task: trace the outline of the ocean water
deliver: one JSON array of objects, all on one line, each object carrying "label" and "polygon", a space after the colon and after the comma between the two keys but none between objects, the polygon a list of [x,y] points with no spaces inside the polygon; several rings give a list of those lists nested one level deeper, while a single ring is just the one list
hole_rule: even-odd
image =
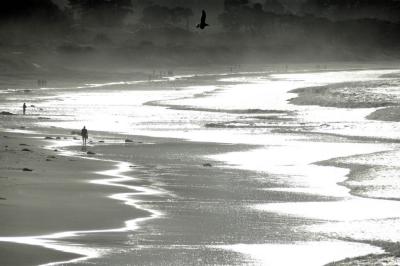
[{"label": "ocean water", "polygon": [[[196,85],[196,79],[201,80],[202,76],[179,76],[155,82],[121,82],[102,84],[90,84],[77,88],[45,89],[33,95],[35,107],[30,108],[34,115],[54,120],[38,120],[41,127],[54,126],[70,130],[79,130],[84,124],[89,130],[106,131],[124,135],[142,135],[158,137],[180,138],[196,142],[207,142],[257,145],[257,148],[246,151],[207,155],[206,158],[214,160],[227,169],[249,170],[271,179],[276,186],[260,189],[292,195],[317,195],[330,199],[326,201],[278,202],[245,206],[250,210],[280,215],[284,217],[309,219],[316,223],[294,229],[320,235],[321,241],[295,241],[288,243],[262,243],[229,245],[210,243],[209,248],[233,251],[249,258],[248,263],[259,265],[293,265],[296,261],[303,265],[320,265],[350,257],[384,253],[380,247],[364,244],[364,241],[385,241],[391,243],[400,241],[398,226],[400,222],[400,170],[398,141],[400,129],[399,123],[369,120],[365,117],[379,108],[352,108],[322,107],[315,105],[292,105],[288,100],[296,96],[291,90],[299,88],[334,85],[345,82],[349,87],[362,83],[367,90],[392,98],[400,95],[397,78],[382,75],[397,73],[399,70],[354,70],[328,72],[271,74],[264,72],[229,75],[204,75],[208,85]],[[32,101],[32,95],[5,93],[5,109],[17,113],[16,102]],[[375,85],[384,82],[391,85],[381,89]],[[351,171],[353,166],[364,167],[359,171]],[[289,251],[293,253],[292,257],[285,256]],[[341,239],[353,239],[347,242]],[[313,256],[317,251],[320,256]]]}]

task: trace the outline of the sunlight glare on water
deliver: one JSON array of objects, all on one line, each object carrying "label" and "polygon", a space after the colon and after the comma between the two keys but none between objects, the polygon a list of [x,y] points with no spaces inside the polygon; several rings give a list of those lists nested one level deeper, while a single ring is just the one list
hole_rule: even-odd
[{"label": "sunlight glare on water", "polygon": [[366,244],[353,243],[341,241],[319,241],[317,242],[300,242],[289,244],[240,244],[228,246],[215,246],[215,248],[220,248],[246,254],[249,258],[249,264],[262,265],[274,265],[279,266],[296,265],[319,266],[335,261],[339,261],[351,256],[361,256],[373,253],[378,254],[384,253],[382,249]]},{"label": "sunlight glare on water", "polygon": [[[345,166],[314,164],[322,161],[340,157],[345,164],[357,159],[369,164],[377,153],[397,149],[390,144],[355,141],[324,137],[317,138],[316,134],[306,135],[307,132],[357,136],[386,137],[397,137],[400,127],[396,123],[366,120],[366,116],[378,108],[342,108],[293,105],[288,100],[296,96],[291,90],[304,87],[320,86],[342,82],[365,82],[379,79],[382,74],[393,73],[392,69],[375,71],[349,71],[320,73],[283,74],[240,77],[224,77],[220,81],[231,84],[183,87],[178,90],[141,90],[140,86],[132,90],[113,89],[109,91],[94,91],[62,95],[58,95],[56,99],[48,99],[45,104],[49,114],[53,112],[68,120],[58,122],[56,126],[79,129],[84,124],[91,130],[95,130],[152,136],[182,138],[194,141],[260,145],[251,150],[206,156],[226,167],[256,171],[276,185],[265,190],[333,197],[334,201],[308,202],[287,202],[249,205],[250,208],[264,212],[272,212],[282,216],[301,217],[324,223],[300,229],[336,237],[355,237],[365,240],[386,240],[389,234],[365,233],[378,227],[395,225],[400,217],[400,202],[360,198],[350,194],[350,189],[337,183],[346,181],[351,170]],[[253,245],[235,245],[217,247],[243,253],[267,265],[296,265],[301,258],[306,258],[302,265],[319,265],[351,256],[359,256],[371,253],[382,253],[381,249],[367,245],[336,241]],[[381,172],[381,177],[367,181],[359,179],[348,181],[355,186],[368,186],[369,195],[386,193],[373,188],[384,182],[385,177],[393,174],[387,170]],[[400,193],[400,186],[391,186],[390,194]],[[399,239],[399,231],[392,229],[392,239]],[[353,231],[339,228],[342,224],[352,228],[361,227]],[[289,249],[299,256],[281,255]],[[308,252],[319,252],[322,256],[304,255]],[[385,164],[386,153],[377,163]],[[387,89],[388,93],[393,93],[393,89]],[[217,126],[207,128],[210,123]],[[298,131],[304,134],[293,134]]]}]

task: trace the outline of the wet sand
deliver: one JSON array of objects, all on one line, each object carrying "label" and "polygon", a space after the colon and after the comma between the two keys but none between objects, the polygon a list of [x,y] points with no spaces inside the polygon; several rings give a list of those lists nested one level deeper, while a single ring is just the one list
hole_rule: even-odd
[{"label": "wet sand", "polygon": [[0,243],[0,249],[1,265],[40,265],[50,262],[55,261],[64,261],[71,260],[76,258],[76,254],[70,254],[52,250],[35,246],[23,244],[5,243]]},{"label": "wet sand", "polygon": [[[112,187],[96,186],[87,182],[100,177],[95,171],[105,170],[115,167],[115,163],[82,159],[63,156],[60,151],[43,147],[53,144],[46,140],[42,140],[44,135],[9,133],[2,133],[3,140],[0,154],[1,183],[0,196],[5,199],[0,202],[2,211],[0,234],[3,237],[34,236],[51,234],[57,232],[90,230],[94,228],[98,229],[119,228],[125,220],[143,217],[146,213],[107,198],[110,194],[114,194],[124,190]],[[27,253],[27,261],[23,262],[24,253],[16,258],[23,265],[29,265],[34,262],[43,260],[47,250],[37,254],[37,258]],[[48,250],[54,259],[54,251]],[[23,171],[24,167],[33,171]],[[87,157],[83,152],[81,157]],[[1,256],[2,259],[8,256]],[[7,257],[11,261],[12,257]]]},{"label": "wet sand", "polygon": [[397,88],[399,84],[398,78],[399,76],[397,72],[392,74],[382,75],[383,79],[372,82],[366,82],[340,83],[331,85],[296,89],[290,92],[298,94],[295,98],[290,99],[290,103],[298,105],[315,105],[327,107],[350,108],[379,108],[369,114],[366,118],[371,120],[384,121],[400,121],[400,98],[397,92]]},{"label": "wet sand", "polygon": [[[264,189],[277,185],[264,176],[251,171],[221,168],[215,161],[205,159],[206,155],[248,150],[256,146],[188,142],[176,139],[166,139],[131,136],[133,143],[91,145],[88,149],[96,154],[92,157],[109,160],[131,162],[132,171],[124,173],[135,178],[122,183],[126,185],[152,188],[166,193],[132,196],[143,208],[161,213],[159,217],[139,223],[139,227],[124,231],[83,233],[56,240],[61,249],[76,243],[83,244],[91,250],[97,252],[90,261],[100,265],[113,265],[121,263],[177,265],[196,264],[240,265],[253,262],[253,258],[246,257],[237,250],[224,247],[239,243],[252,245],[270,243],[274,245],[307,241],[325,241],[319,236],[295,229],[316,223],[317,221],[260,211],[248,207],[259,204],[285,202],[329,201],[335,199],[299,193],[275,192]],[[72,140],[44,140],[42,135],[30,135],[15,133],[2,133],[7,136],[7,149],[1,153],[7,157],[6,165],[1,165],[5,176],[0,196],[4,197],[1,208],[7,218],[1,220],[1,236],[34,236],[69,231],[101,230],[122,227],[124,221],[149,217],[151,213],[121,203],[107,197],[120,193],[130,193],[125,187],[100,186],[86,181],[105,178],[98,171],[117,168],[115,163],[85,159],[86,155],[79,145],[65,147],[65,152],[76,152],[79,157],[67,157],[60,154],[64,145]],[[9,255],[8,260],[14,265],[30,265],[53,261],[67,261],[77,255],[67,255],[43,248],[40,253],[25,252],[13,260]],[[20,143],[28,144],[32,152],[20,152]],[[8,254],[11,246],[3,241],[1,251]],[[21,172],[22,167],[32,168],[32,172]],[[40,148],[50,144],[54,145],[52,149]],[[53,151],[56,145],[59,152]]]},{"label": "wet sand", "polygon": [[[87,148],[96,154],[89,156],[80,148],[80,140],[74,140],[67,130],[47,129],[41,133],[16,133],[2,132],[1,136],[7,136],[1,144],[0,162],[1,176],[0,205],[5,218],[0,221],[0,236],[27,236],[50,235],[57,232],[80,231],[51,239],[57,243],[47,249],[38,248],[42,243],[25,247],[28,251],[13,258],[7,257],[13,265],[31,265],[45,262],[64,261],[83,256],[91,257],[90,262],[99,265],[128,265],[135,264],[172,265],[203,264],[236,265],[256,263],[253,256],[247,256],[245,250],[257,251],[258,247],[252,245],[271,244],[272,250],[283,250],[292,244],[313,241],[322,244],[326,262],[343,259],[345,255],[336,257],[333,247],[344,244],[323,235],[299,229],[308,226],[322,224],[324,220],[304,218],[271,212],[262,212],[250,207],[260,204],[294,202],[334,202],[335,197],[294,192],[267,190],[277,186],[276,179],[268,174],[255,171],[226,168],[224,164],[207,158],[206,156],[253,149],[257,146],[208,143],[138,136],[126,136],[134,141],[126,144],[121,136],[91,132],[92,144]],[[5,258],[10,249],[19,249],[19,245],[2,242],[0,246],[0,258]],[[103,179],[121,178],[120,185],[101,184]],[[47,133],[62,137],[58,140],[43,140]],[[370,251],[380,253],[379,249],[364,244]],[[82,250],[71,249],[75,244],[81,244]],[[42,251],[33,255],[28,249],[38,249]],[[15,123],[11,121],[12,127],[19,128],[20,121]],[[25,167],[34,171],[21,171]],[[65,252],[54,252],[55,248]],[[239,242],[245,246],[236,246]],[[32,151],[21,151],[26,148]]]},{"label": "wet sand", "polygon": [[[240,243],[288,242],[309,240],[311,236],[302,232],[294,232],[294,228],[310,223],[307,219],[291,218],[269,213],[261,213],[247,207],[254,204],[267,202],[327,200],[327,198],[302,194],[292,194],[289,199],[287,193],[271,192],[261,189],[273,185],[254,172],[222,169],[213,161],[201,158],[206,155],[244,150],[255,147],[240,145],[218,145],[214,143],[194,143],[180,140],[152,138],[132,136],[134,143],[90,146],[88,150],[95,152],[94,157],[102,159],[132,162],[132,172],[125,173],[135,178],[123,184],[154,188],[165,193],[132,197],[140,201],[140,206],[163,213],[159,218],[147,221],[134,230],[126,232],[107,232],[83,233],[57,240],[59,249],[78,242],[108,255],[92,262],[115,264],[116,257],[122,261],[173,265],[180,265],[195,261],[200,265],[205,261],[211,264],[239,264],[250,261],[236,252],[211,246],[221,244],[226,245]],[[105,177],[94,172],[115,168],[116,163],[84,159],[87,155],[81,149],[79,145],[66,147],[66,151],[78,152],[78,157],[64,156],[60,147],[71,141],[63,139],[48,141],[40,134],[3,133],[7,140],[7,150],[3,142],[1,163],[2,175],[0,196],[6,198],[0,202],[4,217],[1,221],[1,236],[34,236],[51,234],[57,232],[95,230],[120,228],[126,220],[149,217],[150,213],[108,198],[111,195],[130,192],[125,188],[88,184],[89,180],[103,179]],[[30,265],[53,261],[64,261],[77,256],[58,253],[51,249],[43,249],[38,253],[25,252],[15,258],[8,256],[8,260],[14,265]],[[13,245],[2,241],[0,245],[4,259]],[[24,167],[32,169],[32,172],[21,171]],[[27,247],[34,249],[39,249],[36,245]],[[32,151],[21,151],[27,147]],[[53,145],[50,149],[44,146]]]}]

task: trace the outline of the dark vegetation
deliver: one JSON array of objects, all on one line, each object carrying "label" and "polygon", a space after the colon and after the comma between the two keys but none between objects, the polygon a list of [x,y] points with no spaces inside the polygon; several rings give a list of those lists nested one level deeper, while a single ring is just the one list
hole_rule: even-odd
[{"label": "dark vegetation", "polygon": [[[30,71],[57,65],[79,68],[86,67],[106,68],[115,67],[145,67],[220,64],[282,62],[395,60],[400,56],[400,1],[392,0],[301,0],[294,1],[282,0],[166,0],[162,1],[130,0],[2,0],[0,12],[0,71],[8,69]],[[205,30],[198,30],[195,26],[199,21],[202,9],[207,10],[207,22],[211,25]]]}]

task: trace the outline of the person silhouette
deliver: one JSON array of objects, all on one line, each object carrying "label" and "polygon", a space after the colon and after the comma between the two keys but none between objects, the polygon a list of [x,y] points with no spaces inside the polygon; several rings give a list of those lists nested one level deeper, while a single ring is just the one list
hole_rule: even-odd
[{"label": "person silhouette", "polygon": [[24,103],[23,106],[23,115],[25,115],[27,106],[26,107],[26,103]]},{"label": "person silhouette", "polygon": [[88,131],[85,126],[84,126],[81,131],[82,141],[83,142],[83,146],[86,146],[87,141],[88,137]]}]

